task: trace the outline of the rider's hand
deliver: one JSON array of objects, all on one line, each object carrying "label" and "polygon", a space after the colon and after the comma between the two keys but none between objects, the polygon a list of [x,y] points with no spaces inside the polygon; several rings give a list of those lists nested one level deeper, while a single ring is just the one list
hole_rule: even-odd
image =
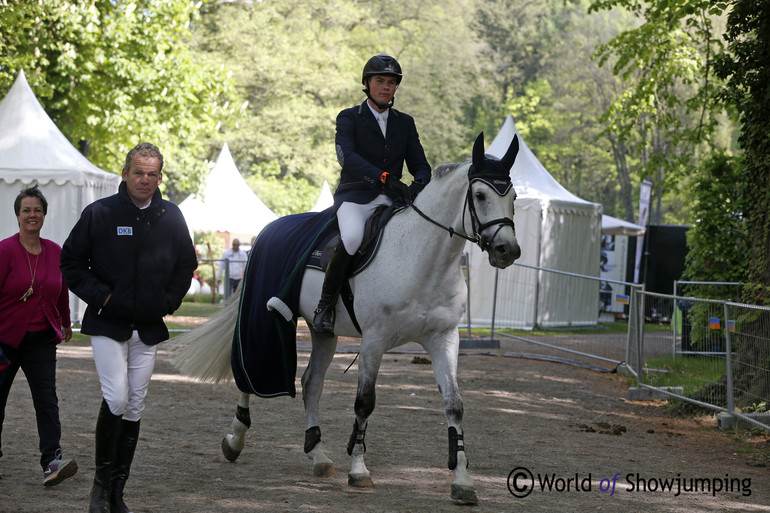
[{"label": "rider's hand", "polygon": [[414,181],[408,188],[408,192],[410,201],[414,201],[418,194],[423,190],[425,186],[422,182]]},{"label": "rider's hand", "polygon": [[385,189],[391,192],[390,196],[395,200],[399,200],[409,204],[411,198],[408,186],[407,186],[397,178],[388,173],[383,173],[382,178]]}]

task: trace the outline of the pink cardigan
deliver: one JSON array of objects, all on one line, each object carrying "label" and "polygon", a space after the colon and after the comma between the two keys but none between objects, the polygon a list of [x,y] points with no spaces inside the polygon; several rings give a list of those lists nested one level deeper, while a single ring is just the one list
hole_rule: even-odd
[{"label": "pink cardigan", "polygon": [[[30,286],[31,276],[25,248],[21,244],[18,233],[0,241],[0,342],[15,348],[18,347],[26,332],[29,323],[36,309],[42,309],[44,316],[55,332],[55,338],[51,341],[59,344],[62,339],[61,328],[71,326],[68,289],[62,278],[59,267],[61,247],[52,241],[41,238],[41,251],[35,277],[34,292],[26,301],[19,301]],[[33,269],[35,264],[35,258],[30,256]]]}]

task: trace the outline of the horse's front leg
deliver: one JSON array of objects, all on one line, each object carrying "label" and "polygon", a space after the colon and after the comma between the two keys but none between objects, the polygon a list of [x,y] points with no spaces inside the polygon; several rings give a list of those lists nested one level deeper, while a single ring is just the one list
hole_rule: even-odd
[{"label": "horse's front leg", "polygon": [[456,329],[440,338],[435,338],[424,346],[431,357],[435,378],[443,398],[448,427],[449,449],[448,468],[454,471],[454,480],[451,486],[451,498],[461,504],[478,504],[473,481],[467,469],[468,465],[464,442],[464,432],[462,427],[463,413],[463,403],[457,382],[457,363],[459,344],[459,335]]},{"label": "horse's front leg", "polygon": [[251,424],[249,409],[250,394],[241,392],[236,411],[231,427],[232,433],[226,435],[222,441],[222,450],[226,459],[231,462],[236,460],[244,447],[245,441],[245,435]]},{"label": "horse's front leg", "polygon": [[319,404],[323,389],[326,372],[334,356],[338,337],[330,335],[314,333],[311,328],[312,349],[308,365],[302,377],[302,392],[306,415],[306,427],[304,447],[304,451],[313,461],[313,474],[318,477],[335,477],[336,473],[331,459],[326,455],[321,438],[321,431],[318,416]]},{"label": "horse's front leg", "polygon": [[358,368],[359,375],[357,393],[354,408],[356,417],[353,429],[347,448],[348,454],[352,457],[351,468],[348,478],[348,485],[358,487],[370,487],[374,484],[365,463],[365,454],[366,450],[365,437],[368,419],[374,409],[376,397],[375,390],[377,376],[382,359],[383,353],[381,349],[369,350],[362,344]]}]

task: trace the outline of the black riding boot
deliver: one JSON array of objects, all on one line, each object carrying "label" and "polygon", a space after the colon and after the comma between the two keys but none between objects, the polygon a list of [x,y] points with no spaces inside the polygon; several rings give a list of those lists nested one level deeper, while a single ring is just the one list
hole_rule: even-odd
[{"label": "black riding boot", "polygon": [[120,434],[117,445],[116,457],[111,476],[111,486],[110,501],[111,513],[132,513],[123,500],[123,490],[130,473],[130,469],[137,443],[140,425],[140,420],[132,421],[122,420]]},{"label": "black riding boot", "polygon": [[322,289],[320,300],[313,319],[313,330],[318,333],[325,332],[334,333],[334,318],[336,301],[342,287],[347,276],[352,256],[348,254],[341,239],[335,248],[328,264]]},{"label": "black riding boot", "polygon": [[105,400],[103,399],[97,420],[95,436],[95,463],[96,469],[90,497],[90,504],[89,513],[110,513],[110,489],[111,475],[115,459],[117,444],[119,437],[121,416],[113,415],[110,410]]}]

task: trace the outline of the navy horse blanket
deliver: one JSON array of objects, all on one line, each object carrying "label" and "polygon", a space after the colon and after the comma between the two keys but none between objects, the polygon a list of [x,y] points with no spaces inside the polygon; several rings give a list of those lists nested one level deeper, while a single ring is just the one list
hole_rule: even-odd
[{"label": "navy horse blanket", "polygon": [[290,215],[280,218],[266,226],[256,240],[250,252],[242,284],[239,311],[232,345],[231,364],[236,384],[240,391],[266,397],[288,395],[292,397],[296,396],[295,379],[297,366],[296,335],[300,290],[305,266],[314,249],[329,232],[337,230],[334,206],[321,212]]}]

